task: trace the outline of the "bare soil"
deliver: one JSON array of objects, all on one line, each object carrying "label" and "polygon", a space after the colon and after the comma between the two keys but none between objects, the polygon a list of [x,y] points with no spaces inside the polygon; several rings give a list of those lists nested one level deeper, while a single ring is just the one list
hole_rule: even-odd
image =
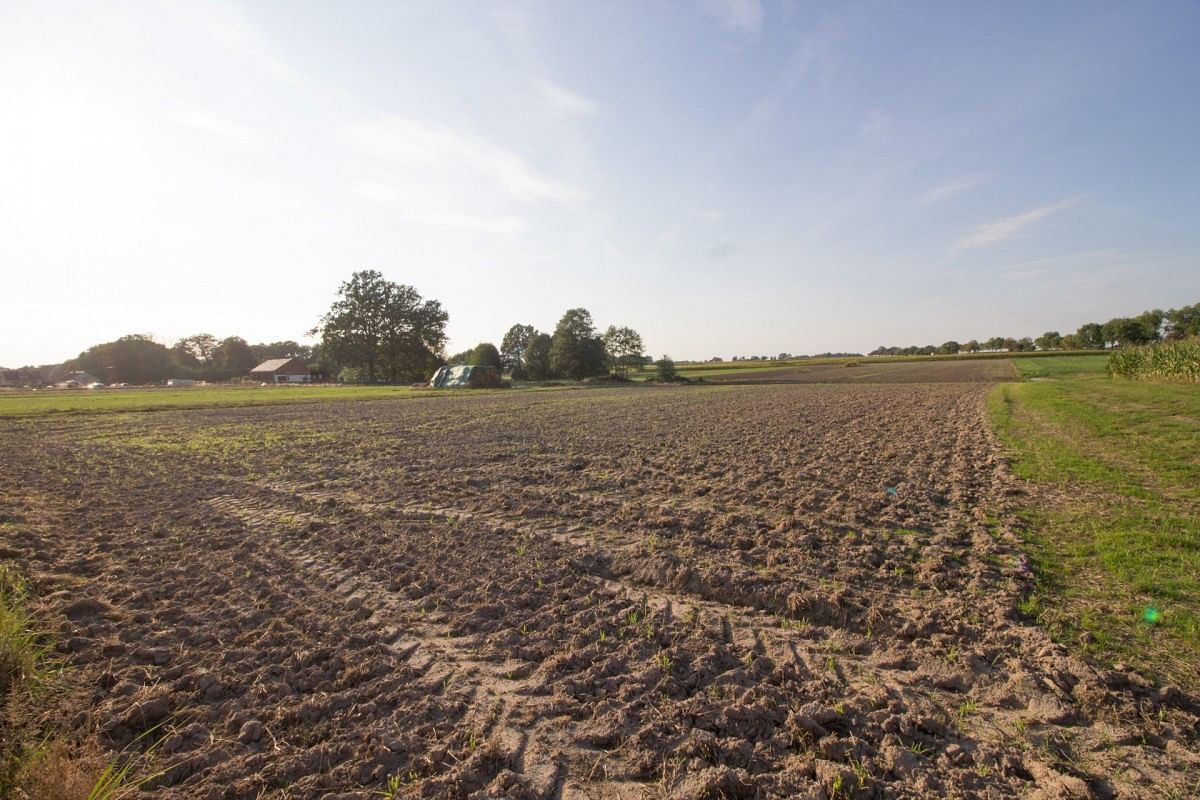
[{"label": "bare soil", "polygon": [[1005,503],[1022,489],[1009,475],[983,418],[984,382],[627,388],[79,417],[0,423],[5,456],[0,472],[1,553],[32,577],[39,613],[55,626],[66,670],[60,693],[8,711],[12,735],[97,738],[106,749],[144,748],[157,737],[157,776],[140,789],[150,798],[371,797],[400,775],[399,797],[546,798],[1189,797],[1200,779],[1197,698],[1082,661],[1023,621],[1015,608],[1032,579]]}]

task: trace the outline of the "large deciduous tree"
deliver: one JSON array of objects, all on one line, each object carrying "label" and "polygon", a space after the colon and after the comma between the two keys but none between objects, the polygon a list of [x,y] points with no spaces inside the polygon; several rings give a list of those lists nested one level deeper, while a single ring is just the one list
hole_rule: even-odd
[{"label": "large deciduous tree", "polygon": [[69,368],[83,370],[105,382],[152,383],[179,376],[174,374],[179,368],[170,350],[147,335],[131,334],[114,341],[93,346],[66,364]]},{"label": "large deciduous tree", "polygon": [[208,333],[200,333],[178,340],[172,349],[176,354],[181,363],[194,363],[204,367],[212,363],[212,355],[219,343],[216,337]]},{"label": "large deciduous tree", "polygon": [[269,343],[262,343],[251,345],[251,348],[259,362],[271,359],[296,358],[309,362],[314,360],[314,348],[300,344],[292,340],[287,340]]},{"label": "large deciduous tree", "polygon": [[247,375],[260,361],[248,343],[240,337],[232,336],[224,339],[212,350],[209,373],[214,377],[228,379]]},{"label": "large deciduous tree", "polygon": [[445,328],[449,317],[437,300],[424,300],[414,288],[388,281],[377,270],[365,270],[354,273],[349,281],[342,284],[329,311],[311,333],[322,337],[322,353],[343,365],[358,369],[367,381],[374,382],[381,378],[394,382],[421,379],[438,363],[446,339]]}]

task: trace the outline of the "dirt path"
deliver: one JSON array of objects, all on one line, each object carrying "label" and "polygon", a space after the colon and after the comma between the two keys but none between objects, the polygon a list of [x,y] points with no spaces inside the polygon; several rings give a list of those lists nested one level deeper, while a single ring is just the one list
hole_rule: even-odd
[{"label": "dirt path", "polygon": [[400,775],[404,797],[1138,797],[1189,796],[1200,774],[1194,699],[1081,663],[1022,622],[1014,607],[1030,578],[1003,507],[1008,492],[1016,492],[981,416],[985,384],[934,384],[652,388],[132,415],[1,424],[9,459],[0,473],[4,555],[30,574],[42,598],[39,611],[58,621],[73,688],[39,720],[66,735],[94,733],[115,750],[160,721],[167,735],[157,757],[168,772],[144,788],[152,797],[366,797]]}]

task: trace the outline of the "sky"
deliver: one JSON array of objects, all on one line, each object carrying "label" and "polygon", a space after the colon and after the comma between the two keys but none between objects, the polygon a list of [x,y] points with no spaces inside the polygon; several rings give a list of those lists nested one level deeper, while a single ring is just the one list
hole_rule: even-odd
[{"label": "sky", "polygon": [[353,271],[372,268],[441,302],[450,315],[448,352],[499,339],[514,322],[550,331],[566,309],[585,306],[601,328],[625,324],[641,332],[650,354],[680,359],[836,351],[1073,330],[1084,322],[1200,302],[1200,4],[1193,2],[782,3],[768,0],[471,2],[0,2],[0,365],[55,363],[127,333],[147,333],[166,344],[200,331],[258,342],[305,338]]}]

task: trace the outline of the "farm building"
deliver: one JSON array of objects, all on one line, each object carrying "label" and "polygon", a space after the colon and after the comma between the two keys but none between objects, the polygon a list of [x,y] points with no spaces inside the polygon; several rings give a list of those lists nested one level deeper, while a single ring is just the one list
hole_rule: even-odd
[{"label": "farm building", "polygon": [[36,386],[46,383],[42,370],[34,368],[20,368],[18,369],[0,369],[0,386],[16,387],[27,386]]},{"label": "farm building", "polygon": [[75,388],[79,386],[87,386],[94,383],[98,383],[99,379],[89,373],[82,371],[64,371],[56,374],[53,378],[53,383],[56,388]]},{"label": "farm building", "polygon": [[298,383],[310,381],[310,371],[301,358],[282,358],[265,361],[249,372],[251,377],[270,383]]}]

